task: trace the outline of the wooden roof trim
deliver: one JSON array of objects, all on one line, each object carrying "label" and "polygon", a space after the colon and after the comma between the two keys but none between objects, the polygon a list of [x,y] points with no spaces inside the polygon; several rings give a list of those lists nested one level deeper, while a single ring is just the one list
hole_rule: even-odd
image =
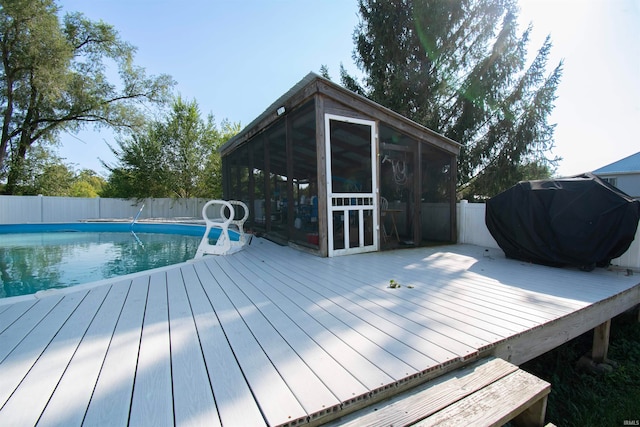
[{"label": "wooden roof trim", "polygon": [[401,115],[369,99],[334,84],[328,84],[324,81],[318,81],[318,91],[324,95],[376,119],[380,120],[404,133],[421,141],[425,141],[446,151],[457,155],[459,154],[461,145],[455,141]]},{"label": "wooden roof trim", "polygon": [[374,118],[384,122],[404,133],[417,139],[431,144],[457,156],[460,151],[460,144],[369,99],[348,90],[314,73],[310,73],[268,107],[265,111],[219,149],[222,155],[229,153],[245,142],[266,129],[285,115],[278,116],[277,111],[280,107],[284,107],[286,115],[294,109],[318,93]]},{"label": "wooden roof trim", "polygon": [[[314,73],[310,73],[302,80],[274,102],[259,116],[255,119],[235,136],[225,143],[219,150],[223,155],[235,150],[241,144],[267,129],[267,128],[290,112],[296,107],[307,101],[318,92],[318,88]],[[281,107],[285,107],[285,113],[279,116],[277,110]]]}]

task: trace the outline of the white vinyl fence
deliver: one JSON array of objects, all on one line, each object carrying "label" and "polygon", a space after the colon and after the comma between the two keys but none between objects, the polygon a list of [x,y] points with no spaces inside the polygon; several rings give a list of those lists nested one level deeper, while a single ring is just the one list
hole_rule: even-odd
[{"label": "white vinyl fence", "polygon": [[[159,218],[171,219],[182,218],[201,218],[201,211],[207,199],[172,199],[168,198],[146,199],[140,202],[120,199],[60,197],[38,196],[0,196],[0,224],[70,222],[85,220],[110,219],[134,219],[144,203],[144,207],[138,219]],[[493,248],[500,248],[485,226],[485,205],[463,201],[458,204],[458,242]],[[640,226],[634,240],[628,251],[620,257],[611,261],[615,265],[626,268],[640,269]]]},{"label": "white vinyl fence", "polygon": [[[485,224],[485,204],[479,203],[469,203],[463,199],[458,205],[458,242],[471,244],[486,247],[499,248],[498,244],[489,232]],[[640,269],[640,227],[638,227],[634,240],[629,249],[620,257],[612,260],[612,265],[625,268]]]},{"label": "white vinyl fence", "polygon": [[121,199],[64,197],[34,196],[0,196],[0,224],[39,223],[73,222],[84,220],[117,219],[134,219],[144,204],[139,219],[156,218],[165,218],[169,219],[182,218],[201,218],[201,210],[208,199],[186,199],[152,198],[140,201]]}]

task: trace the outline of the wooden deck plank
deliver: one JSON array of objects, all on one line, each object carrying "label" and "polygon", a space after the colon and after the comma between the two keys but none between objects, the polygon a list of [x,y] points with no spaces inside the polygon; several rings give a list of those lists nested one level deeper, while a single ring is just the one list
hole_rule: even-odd
[{"label": "wooden deck plank", "polygon": [[14,392],[4,405],[0,414],[0,425],[9,425],[24,426],[35,425],[77,349],[90,324],[104,300],[110,289],[107,285],[90,290],[69,316],[65,313],[59,316],[63,323],[57,325],[59,329],[44,351],[22,380]]},{"label": "wooden deck plank", "polygon": [[[212,274],[220,283],[225,293],[236,309],[260,346],[288,387],[302,407],[309,416],[324,409],[334,408],[341,403],[338,399],[300,358],[257,308],[237,287],[243,285],[233,280],[246,281],[241,276],[233,274],[233,269],[224,270],[219,265],[225,259],[209,257],[206,263]],[[235,277],[229,277],[230,272]]]},{"label": "wooden deck plank", "polygon": [[492,327],[476,320],[471,320],[469,316],[458,316],[459,310],[446,310],[446,305],[428,304],[422,299],[417,299],[412,289],[407,286],[395,289],[390,289],[387,283],[372,285],[363,283],[352,291],[359,296],[371,298],[374,294],[377,298],[373,300],[375,305],[383,306],[397,316],[401,316],[419,326],[425,326],[431,329],[436,330],[448,337],[455,337],[456,341],[462,343],[467,347],[457,351],[460,356],[468,355],[474,353],[470,349],[478,349],[509,334],[507,329],[494,325]]},{"label": "wooden deck plank", "polygon": [[[464,278],[456,274],[444,275],[440,272],[419,274],[419,271],[402,272],[386,265],[383,267],[372,262],[372,270],[368,273],[370,277],[375,272],[379,272],[382,277],[387,277],[387,283],[392,278],[402,284],[412,284],[415,292],[420,294],[421,299],[441,298],[455,301],[465,313],[470,310],[483,313],[490,318],[498,319],[503,324],[517,326],[517,333],[539,323],[540,317],[523,312],[511,306],[495,305],[490,298],[486,298],[467,289]],[[343,260],[331,260],[332,264],[340,266],[350,280],[361,274],[366,274],[363,264],[359,263],[354,270],[343,264]],[[356,273],[357,268],[361,269]],[[395,272],[390,275],[390,271]]]},{"label": "wooden deck plank", "polygon": [[[326,265],[321,274],[311,275],[304,275],[311,284],[310,286],[325,298],[348,312],[350,317],[350,324],[355,325],[361,324],[365,330],[369,330],[373,327],[391,337],[399,338],[402,343],[408,345],[414,350],[428,356],[432,360],[426,366],[429,367],[469,356],[474,352],[474,348],[455,341],[443,335],[410,322],[405,318],[387,310],[381,304],[377,304],[376,310],[372,310],[374,303],[370,302],[368,297],[354,296],[355,290],[341,288],[334,283],[347,281],[342,271],[336,272],[330,265]],[[402,357],[403,360],[411,360],[409,353]],[[418,366],[425,366],[424,361]],[[456,353],[458,350],[461,354]]]},{"label": "wooden deck plank", "polygon": [[[483,249],[472,245],[457,245],[452,247],[432,248],[422,262],[416,263],[410,267],[427,268],[430,277],[441,278],[445,271],[457,272],[461,277],[473,279],[465,281],[479,289],[492,285],[497,286],[502,293],[508,288],[514,296],[526,298],[525,304],[535,301],[544,311],[546,307],[559,308],[562,313],[568,308],[580,309],[586,302],[591,302],[587,295],[594,291],[597,295],[596,300],[601,298],[603,292],[610,292],[603,285],[601,278],[606,277],[605,282],[612,284],[610,272],[599,268],[589,273],[570,268],[562,269],[544,266],[513,260],[506,260],[500,250],[491,250],[488,256],[483,253]],[[574,286],[558,286],[559,283],[579,283],[581,292],[576,294]],[[540,280],[541,277],[553,277],[554,280]],[[441,266],[446,270],[440,271]]]},{"label": "wooden deck plank", "polygon": [[[296,353],[300,354],[309,366],[336,396],[341,401],[347,401],[367,392],[371,390],[359,381],[305,332],[301,325],[294,321],[287,307],[292,307],[286,304],[282,307],[279,300],[274,301],[266,294],[264,288],[255,285],[263,283],[262,279],[241,263],[234,260],[232,265],[237,268],[235,275],[241,274],[244,279],[241,289],[252,302],[263,313],[265,317],[282,336]],[[232,262],[226,259],[222,259],[219,263],[225,271],[230,271]],[[305,316],[304,323],[312,321],[311,316]]]},{"label": "wooden deck plank", "polygon": [[[2,385],[0,389],[0,407],[4,406],[11,395],[33,366],[60,329],[88,293],[84,291],[67,295],[56,304],[54,309],[47,312],[32,330],[28,330],[27,334],[3,361],[0,365],[0,378],[2,378]],[[4,409],[0,414],[0,426],[4,416]]]},{"label": "wooden deck plank", "polygon": [[[431,293],[425,298],[416,298],[416,294],[413,289],[410,295],[404,292],[396,292],[392,293],[398,298],[393,302],[398,304],[397,309],[416,317],[424,313],[428,313],[433,316],[441,316],[444,323],[455,324],[463,331],[467,331],[472,335],[483,335],[489,337],[493,340],[512,335],[522,330],[522,328],[513,328],[509,323],[495,319],[489,314],[483,313],[466,306],[462,311],[457,302],[439,297],[437,293]],[[378,288],[385,288],[389,282],[387,269],[381,272],[379,268],[384,268],[384,262],[365,263],[369,266],[362,274],[354,275],[349,271],[345,272],[347,280],[342,281],[347,288],[353,283],[363,283],[364,278],[369,278],[369,283],[378,284]],[[319,268],[325,268],[324,264],[316,264],[311,266],[300,274],[311,274]],[[286,260],[275,260],[283,268]],[[291,261],[298,266],[297,259]],[[472,330],[468,331],[470,323],[472,323]],[[374,288],[378,290],[374,285],[366,290]],[[473,338],[469,343],[473,344]],[[377,279],[371,280],[372,276]],[[390,297],[385,296],[385,300]],[[423,319],[414,319],[420,321]]]},{"label": "wooden deck plank", "polygon": [[483,359],[410,390],[349,415],[329,423],[326,427],[339,427],[377,426],[381,427],[413,425],[417,421],[432,415],[444,409],[451,403],[464,398],[477,390],[487,386],[500,379],[517,371],[517,367],[500,359]]},{"label": "wooden deck plank", "polygon": [[[502,426],[516,415],[510,408],[517,408],[529,405],[549,393],[549,384],[521,370],[517,370],[500,381],[489,385],[470,396],[415,424],[415,427],[442,426],[448,426],[455,427],[460,425],[481,427],[488,426]],[[532,389],[536,391],[534,397],[530,395]]]},{"label": "wooden deck plank", "polygon": [[173,426],[173,399],[171,381],[171,366],[166,273],[162,272],[151,274],[149,281],[149,287],[140,343],[129,422],[133,425]]},{"label": "wooden deck plank", "polygon": [[[464,284],[465,277],[450,275],[437,278],[434,274],[421,276],[414,274],[399,274],[390,278],[398,277],[397,282],[414,285],[414,290],[427,296],[436,294],[449,299],[453,299],[470,307],[487,309],[492,311],[494,316],[500,316],[508,322],[528,328],[537,324],[541,321],[547,320],[551,317],[543,317],[527,310],[516,307],[511,303],[504,305],[496,305],[491,298],[484,295],[480,292],[471,292]],[[351,278],[364,273],[364,264],[357,264],[360,270],[356,273],[355,269],[351,269],[341,260],[332,260],[331,263],[335,265],[341,265],[344,274]],[[389,271],[395,270],[385,266],[386,276],[390,276]],[[385,278],[385,270],[380,272]]]},{"label": "wooden deck plank", "polygon": [[[585,304],[601,300],[604,294],[609,294],[613,288],[617,288],[624,282],[611,279],[617,275],[624,276],[624,272],[613,272],[606,269],[599,269],[589,272],[584,272],[574,268],[560,268],[548,267],[520,261],[506,259],[500,250],[493,250],[487,260],[491,265],[486,268],[479,266],[484,264],[485,258],[479,255],[480,248],[469,245],[459,245],[452,248],[456,254],[471,259],[476,259],[475,265],[469,267],[469,272],[477,273],[479,284],[484,280],[507,286],[515,292],[519,294],[532,292],[547,297],[552,297],[549,301],[561,301],[563,305],[573,303],[577,304],[576,310]],[[557,286],[563,283],[579,284],[580,293],[575,291],[579,288],[571,286]],[[540,280],[541,277],[553,277],[555,280]],[[516,277],[513,272],[517,271]]]},{"label": "wooden deck plank", "polygon": [[38,426],[80,426],[82,422],[88,406],[107,350],[123,305],[129,291],[131,281],[124,281],[111,286],[109,292],[98,310],[71,361],[50,399],[38,422]]},{"label": "wooden deck plank", "polygon": [[[299,301],[300,306],[306,307],[321,324],[334,335],[338,336],[355,350],[373,363],[382,371],[397,381],[412,375],[416,375],[420,373],[419,369],[409,364],[410,361],[402,358],[401,350],[396,352],[396,348],[404,350],[407,346],[399,342],[394,338],[371,327],[366,330],[360,330],[357,324],[350,322],[350,312],[332,303],[313,290],[306,278],[301,276],[294,278],[288,276],[283,280],[275,283],[292,297]],[[262,269],[266,271],[278,271],[281,275],[285,273],[270,267],[269,263],[258,259],[255,261],[263,263]],[[245,256],[241,253],[237,253],[238,257]],[[384,346],[379,345],[384,342]]]},{"label": "wooden deck plank", "polygon": [[129,413],[138,356],[142,326],[147,297],[149,282],[149,276],[143,275],[133,279],[126,299],[121,311],[106,355],[98,355],[97,358],[104,358],[100,373],[84,418],[84,425],[91,426],[112,425],[116,426],[127,425],[129,420]]},{"label": "wooden deck plank", "polygon": [[[443,360],[449,360],[456,358],[455,354],[432,344],[426,340],[379,316],[356,304],[350,299],[326,287],[318,286],[318,280],[314,277],[308,277],[304,279],[302,292],[307,296],[315,299],[317,304],[341,320],[352,330],[368,338],[373,342],[384,342],[386,350],[413,367],[414,372],[420,372],[438,365]],[[412,376],[413,372],[407,372],[405,376]],[[332,280],[324,274],[323,279]]]},{"label": "wooden deck plank", "polygon": [[269,424],[273,426],[306,419],[307,414],[251,333],[240,314],[226,295],[217,280],[204,263],[193,263],[199,278],[215,311],[236,358],[259,405],[262,413]]},{"label": "wooden deck plank", "polygon": [[193,265],[182,266],[181,271],[190,303],[202,351],[207,368],[208,378],[214,393],[220,421],[225,425],[241,425],[245,424],[255,426],[266,425],[263,417],[238,363],[217,317],[197,275]]},{"label": "wooden deck plank", "polygon": [[[374,312],[386,321],[399,325],[410,333],[417,335],[435,345],[449,350],[444,361],[460,358],[473,357],[477,350],[491,342],[486,340],[482,341],[476,337],[468,334],[464,329],[472,329],[471,325],[461,330],[451,327],[451,317],[438,319],[435,315],[428,316],[424,313],[416,312],[416,305],[411,306],[402,299],[396,297],[399,293],[407,291],[412,292],[408,287],[402,290],[396,289],[390,289],[387,282],[378,281],[372,285],[360,275],[349,279],[347,283],[341,270],[327,277],[327,272],[333,269],[329,266],[322,275],[316,275],[316,283],[321,282],[323,286],[329,288],[337,294],[346,295],[355,304],[363,308],[368,312]],[[302,269],[297,272],[311,276],[314,271],[311,266],[310,269]],[[280,265],[283,266],[284,259],[280,259]]]},{"label": "wooden deck plank", "polygon": [[[508,330],[494,325],[494,331],[489,331],[487,326],[477,321],[470,322],[467,315],[463,320],[452,317],[460,310],[448,310],[445,305],[432,304],[428,301],[415,298],[415,293],[406,286],[393,290],[389,289],[389,281],[381,280],[372,281],[364,279],[361,274],[358,278],[350,279],[349,285],[343,282],[335,283],[345,292],[351,290],[361,298],[371,301],[375,304],[393,312],[421,325],[431,325],[462,342],[473,348],[478,348],[503,336]],[[503,333],[498,335],[495,330]],[[479,328],[478,324],[484,326]]]},{"label": "wooden deck plank", "polygon": [[13,350],[29,333],[34,328],[39,324],[63,298],[59,296],[36,301],[38,302],[33,305],[17,319],[4,329],[0,334],[0,362],[2,362]]},{"label": "wooden deck plank", "polygon": [[[431,264],[433,257],[439,258],[440,264],[452,264],[458,267],[468,265],[469,259],[477,259],[459,254],[447,254],[446,263],[440,255],[434,255],[427,257],[415,257],[410,269],[413,274],[423,272],[430,278],[430,282],[441,283],[445,282],[453,288],[459,289],[462,285],[466,289],[471,289],[477,294],[494,301],[498,300],[531,310],[531,299],[538,299],[535,314],[545,313],[554,317],[565,313],[571,309],[585,306],[573,300],[564,300],[560,306],[557,298],[548,298],[540,292],[527,291],[513,287],[492,277],[485,277],[479,274],[474,274],[466,269],[463,273],[459,273],[459,280],[450,281],[448,276],[441,272],[435,271]],[[407,269],[407,260],[393,259],[387,265],[395,271]],[[489,257],[487,261],[491,263],[493,259]],[[496,271],[495,267],[491,266],[491,271]]]},{"label": "wooden deck plank", "polygon": [[[0,307],[0,334],[10,326],[14,322],[38,302],[39,301],[35,299],[30,299],[32,300],[23,301],[13,304],[7,304]],[[2,358],[0,356],[0,361]]]},{"label": "wooden deck plank", "polygon": [[[260,332],[253,330],[256,336],[271,359],[277,367],[279,363],[275,362],[277,353],[282,352],[278,357],[288,366],[293,363],[303,363],[306,369],[298,368],[304,372],[291,372],[289,384],[293,381],[300,384],[301,392],[297,394],[300,401],[305,402],[302,398],[305,394],[313,393],[306,398],[312,402],[313,408],[310,413],[326,411],[342,402],[368,392],[368,390],[321,348],[272,302],[261,293],[251,284],[250,275],[242,268],[236,269],[237,263],[231,263],[227,258],[221,258],[216,262],[245,296],[246,300],[258,308],[264,317],[263,325],[269,324],[269,330]],[[314,395],[321,387],[326,388],[324,403],[321,396]],[[245,298],[233,297],[234,302]],[[274,338],[273,333],[279,334]]]},{"label": "wooden deck plank", "polygon": [[171,350],[171,370],[174,395],[173,402],[175,413],[175,424],[182,426],[220,426],[219,417],[207,371],[190,304],[187,295],[183,278],[180,269],[167,270],[167,296],[169,304],[169,315]]},{"label": "wooden deck plank", "polygon": [[[527,328],[523,326],[515,324],[502,318],[497,318],[494,310],[476,306],[474,304],[443,297],[437,292],[431,292],[427,294],[421,293],[417,299],[415,294],[409,298],[429,312],[441,313],[446,319],[453,319],[462,322],[471,322],[499,339],[519,333]],[[360,280],[364,277],[376,284],[379,279],[381,287],[390,281],[388,269],[380,271],[386,263],[387,258],[385,257],[385,263],[376,262],[364,263],[370,267],[356,277],[350,276],[348,283],[352,280]],[[325,267],[324,263],[316,261],[311,267],[312,271],[322,271]],[[290,259],[290,264],[298,266],[298,258],[293,254],[294,259]],[[406,277],[401,277],[401,283],[411,283],[413,276],[407,282]],[[272,260],[271,254],[264,254],[266,259]],[[351,268],[357,268],[357,263]],[[417,290],[413,288],[412,292]]]},{"label": "wooden deck plank", "polygon": [[[319,308],[315,311],[309,300],[302,300],[294,293],[272,286],[273,282],[286,281],[288,278],[267,267],[258,270],[254,267],[251,259],[247,259],[238,254],[234,259],[234,263],[239,263],[251,278],[251,283],[262,292],[279,308],[302,330],[327,353],[368,389],[373,390],[390,383],[395,382],[393,378],[335,334],[327,327],[337,323],[337,320]],[[322,317],[326,319],[324,323],[321,323]]]}]

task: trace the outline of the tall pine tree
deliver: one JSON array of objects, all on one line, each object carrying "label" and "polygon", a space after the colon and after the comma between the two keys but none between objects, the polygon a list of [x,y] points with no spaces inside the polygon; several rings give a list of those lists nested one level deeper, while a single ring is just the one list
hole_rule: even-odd
[{"label": "tall pine tree", "polygon": [[517,27],[517,0],[359,0],[360,23],[354,33],[354,60],[364,75],[362,83],[341,68],[341,79],[343,85],[462,144],[458,172],[459,191],[464,197],[478,199],[491,196],[521,180],[530,178],[531,165],[548,172],[557,160],[548,158],[553,147],[554,125],[548,122],[562,72],[562,62],[546,76],[551,43],[548,37],[531,61],[527,62],[527,48],[531,27],[520,34]]}]

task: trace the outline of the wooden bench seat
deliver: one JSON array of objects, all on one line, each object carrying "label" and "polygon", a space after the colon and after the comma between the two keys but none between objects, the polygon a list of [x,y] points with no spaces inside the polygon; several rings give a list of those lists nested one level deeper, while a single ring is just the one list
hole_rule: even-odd
[{"label": "wooden bench seat", "polygon": [[392,398],[367,407],[330,423],[331,426],[461,426],[500,426],[512,420],[517,425],[544,426],[547,397],[550,391],[550,384],[501,359],[490,358],[478,361],[466,367],[451,372]]}]

